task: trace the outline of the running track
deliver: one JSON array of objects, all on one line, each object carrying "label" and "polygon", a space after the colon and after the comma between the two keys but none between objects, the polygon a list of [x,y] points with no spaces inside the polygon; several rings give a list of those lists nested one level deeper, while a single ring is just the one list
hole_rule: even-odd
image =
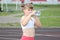
[{"label": "running track", "polygon": [[[40,28],[42,29],[38,28],[37,27],[36,32],[35,40],[60,40],[60,28],[47,28],[49,29],[45,28]],[[20,40],[22,33],[22,32],[21,28],[0,28],[0,40]]]}]

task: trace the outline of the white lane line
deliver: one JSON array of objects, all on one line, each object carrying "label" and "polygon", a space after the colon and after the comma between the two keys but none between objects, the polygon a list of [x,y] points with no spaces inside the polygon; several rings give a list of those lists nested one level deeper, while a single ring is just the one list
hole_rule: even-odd
[{"label": "white lane line", "polygon": [[8,36],[21,36],[23,34],[7,34],[9,35],[6,34],[4,35],[0,35],[1,36],[5,36],[3,37]]},{"label": "white lane line", "polygon": [[3,37],[8,36],[21,36],[21,33],[17,34],[10,34],[6,35],[8,34],[0,35],[1,36],[5,36]]},{"label": "white lane line", "polygon": [[60,30],[35,30],[38,31],[60,31]]},{"label": "white lane line", "polygon": [[21,30],[0,30],[1,31],[23,31]]},{"label": "white lane line", "polygon": [[[54,37],[60,37],[60,35],[56,35],[48,34],[35,34],[35,36],[43,36]],[[22,36],[20,35],[13,35],[9,34],[11,35],[0,35],[1,36],[5,36],[3,37],[8,36]]]},{"label": "white lane line", "polygon": [[19,32],[0,32],[0,34],[3,33],[1,34],[8,33],[6,34],[10,33],[8,34],[13,33],[21,33]]},{"label": "white lane line", "polygon": [[[60,30],[46,30],[42,29],[44,30],[35,30],[38,31],[60,31]],[[1,31],[23,31],[21,30],[0,30]]]},{"label": "white lane line", "polygon": [[15,40],[20,40],[15,38],[10,38],[0,37],[0,39],[4,39],[8,40],[6,39]]},{"label": "white lane line", "polygon": [[56,35],[46,34],[36,34],[36,36],[43,36],[54,37],[60,37],[60,35]]}]

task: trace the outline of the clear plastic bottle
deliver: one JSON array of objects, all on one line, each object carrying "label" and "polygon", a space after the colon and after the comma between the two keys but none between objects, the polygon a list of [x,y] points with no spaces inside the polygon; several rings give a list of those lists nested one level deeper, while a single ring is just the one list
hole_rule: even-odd
[{"label": "clear plastic bottle", "polygon": [[36,17],[37,16],[40,16],[41,14],[41,10],[40,12],[39,10],[35,12]]}]

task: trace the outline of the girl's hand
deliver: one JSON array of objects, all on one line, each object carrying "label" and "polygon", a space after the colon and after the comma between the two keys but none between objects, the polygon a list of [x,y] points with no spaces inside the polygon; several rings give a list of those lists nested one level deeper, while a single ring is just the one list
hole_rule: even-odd
[{"label": "girl's hand", "polygon": [[33,10],[31,14],[31,15],[35,15],[36,10]]}]

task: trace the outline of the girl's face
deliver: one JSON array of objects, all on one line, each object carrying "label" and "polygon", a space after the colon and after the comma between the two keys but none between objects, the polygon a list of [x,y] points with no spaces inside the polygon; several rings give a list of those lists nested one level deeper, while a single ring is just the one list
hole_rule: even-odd
[{"label": "girl's face", "polygon": [[33,11],[30,9],[24,9],[24,13],[27,15],[28,15]]}]

